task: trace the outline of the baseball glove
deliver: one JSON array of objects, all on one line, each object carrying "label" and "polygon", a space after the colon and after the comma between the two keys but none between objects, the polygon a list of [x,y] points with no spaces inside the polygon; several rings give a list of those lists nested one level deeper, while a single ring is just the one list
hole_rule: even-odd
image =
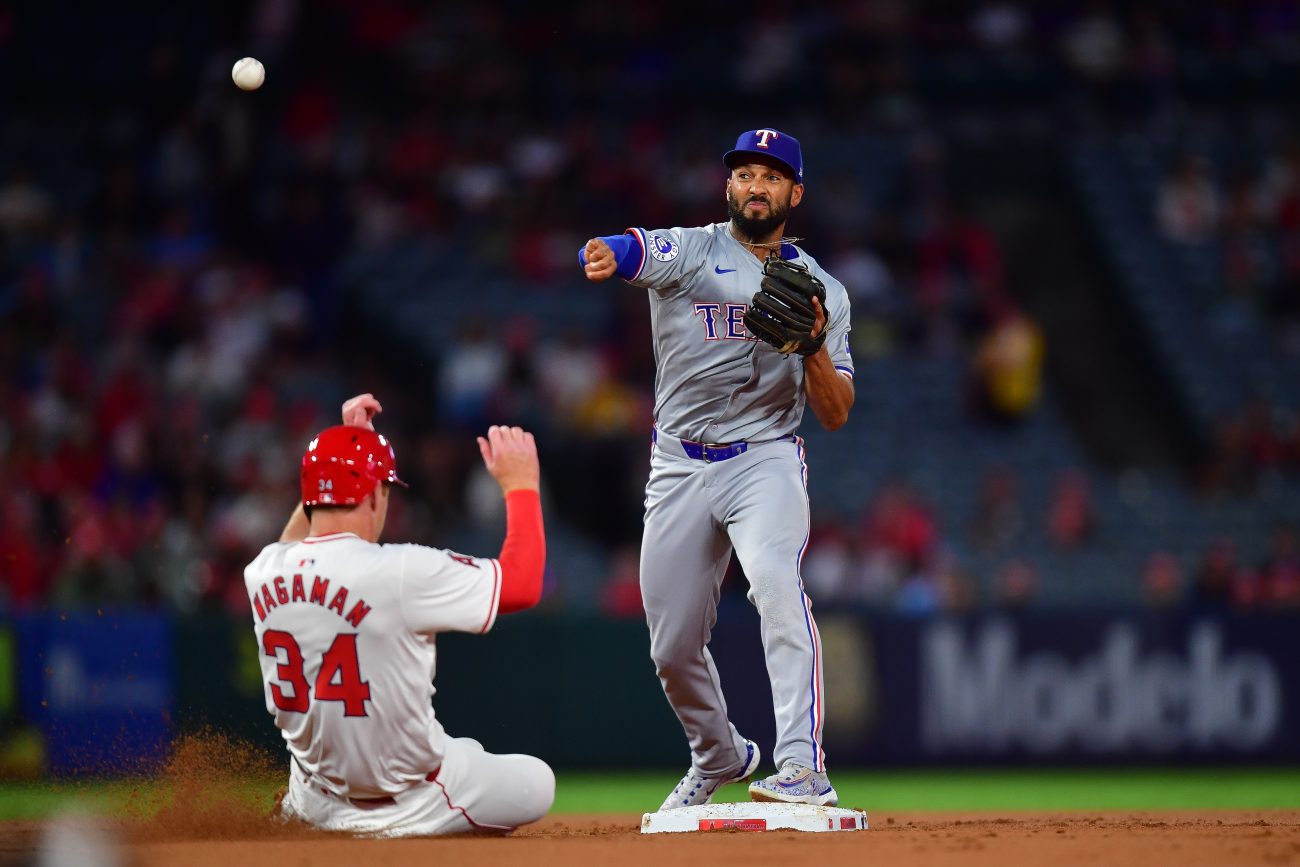
[{"label": "baseball glove", "polygon": [[774,256],[765,261],[760,291],[755,294],[743,318],[744,324],[751,335],[771,345],[785,355],[796,353],[802,356],[809,356],[821,349],[826,337],[826,327],[814,338],[811,333],[815,322],[815,313],[811,299],[816,296],[825,311],[826,291],[824,284],[805,267]]}]

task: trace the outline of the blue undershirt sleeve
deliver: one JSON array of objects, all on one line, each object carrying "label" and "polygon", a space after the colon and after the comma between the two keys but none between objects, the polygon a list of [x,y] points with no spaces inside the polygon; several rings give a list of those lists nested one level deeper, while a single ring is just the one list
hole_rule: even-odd
[{"label": "blue undershirt sleeve", "polygon": [[[625,279],[631,279],[635,277],[642,258],[640,248],[633,237],[629,233],[615,236],[601,236],[597,239],[604,241],[611,249],[615,255],[617,264],[616,274]],[[579,250],[579,263],[583,267],[586,263],[585,246]]]}]

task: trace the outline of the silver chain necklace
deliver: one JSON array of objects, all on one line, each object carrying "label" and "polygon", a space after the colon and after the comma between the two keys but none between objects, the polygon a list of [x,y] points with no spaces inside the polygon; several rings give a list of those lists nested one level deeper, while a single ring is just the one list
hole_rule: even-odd
[{"label": "silver chain necklace", "polygon": [[770,242],[752,242],[741,239],[736,233],[734,223],[729,223],[729,230],[733,238],[743,245],[750,248],[778,248],[787,243],[792,244],[805,239],[799,237],[783,237],[778,240]]}]

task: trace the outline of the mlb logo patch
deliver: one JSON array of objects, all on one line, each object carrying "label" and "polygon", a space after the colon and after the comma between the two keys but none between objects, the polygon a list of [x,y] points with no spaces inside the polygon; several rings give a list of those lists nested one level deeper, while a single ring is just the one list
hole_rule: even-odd
[{"label": "mlb logo patch", "polygon": [[655,234],[650,236],[649,251],[652,257],[661,262],[667,262],[671,261],[677,257],[679,253],[679,247],[672,242],[669,238]]}]

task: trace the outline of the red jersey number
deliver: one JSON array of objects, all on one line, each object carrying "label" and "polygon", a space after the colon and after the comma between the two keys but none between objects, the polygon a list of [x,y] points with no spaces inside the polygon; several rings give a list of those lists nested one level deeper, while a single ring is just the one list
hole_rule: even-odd
[{"label": "red jersey number", "polygon": [[356,643],[356,633],[344,633],[337,635],[329,650],[323,655],[320,671],[315,686],[317,700],[343,701],[345,717],[366,717],[367,713],[365,704],[370,698],[370,685],[361,679]]},{"label": "red jersey number", "polygon": [[[348,717],[367,717],[366,702],[370,700],[370,684],[361,678],[355,633],[344,633],[336,636],[329,649],[323,654],[315,685],[315,692],[317,701],[341,701],[344,705],[344,715]],[[309,709],[309,690],[303,670],[304,664],[302,653],[296,640],[290,633],[277,630],[266,630],[262,641],[264,652],[277,660],[276,676],[280,683],[270,683],[273,703],[279,710],[302,713]],[[291,694],[286,695],[283,685],[291,688]],[[280,650],[284,651],[282,660]]]},{"label": "red jersey number", "polygon": [[[306,712],[309,704],[308,686],[303,673],[303,659],[299,646],[293,636],[289,633],[277,630],[267,630],[264,634],[262,643],[265,653],[277,660],[276,675],[281,684],[271,683],[270,687],[274,704],[281,710],[295,712]],[[287,695],[280,684],[291,686],[291,693]],[[284,651],[285,659],[281,660],[280,651]]]}]

